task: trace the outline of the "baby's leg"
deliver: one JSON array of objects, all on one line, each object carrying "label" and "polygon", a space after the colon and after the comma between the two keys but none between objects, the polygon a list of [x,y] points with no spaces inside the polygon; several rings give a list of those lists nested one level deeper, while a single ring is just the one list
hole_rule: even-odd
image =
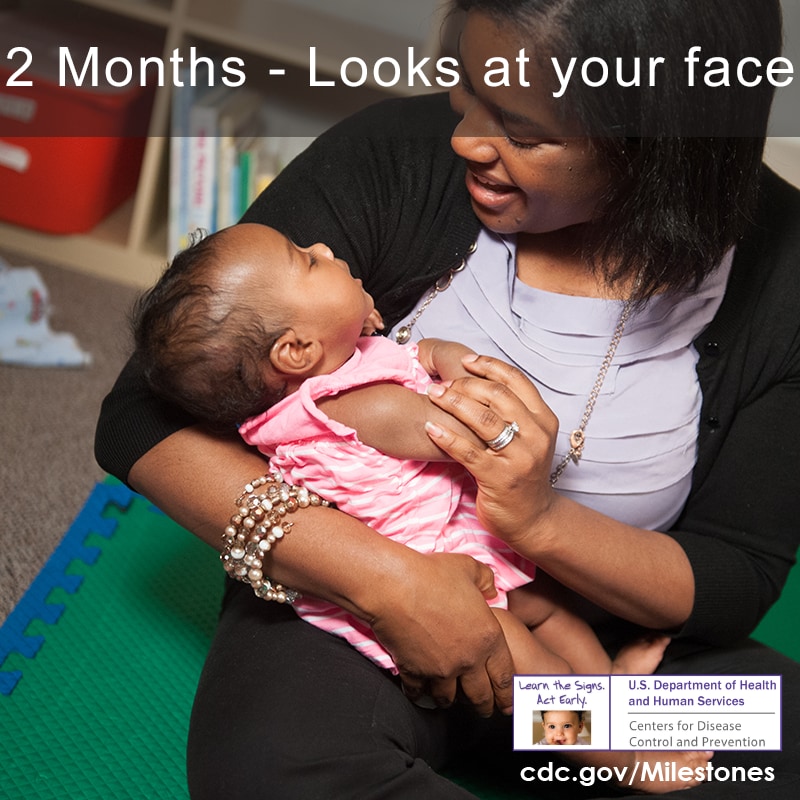
[{"label": "baby's leg", "polygon": [[548,649],[526,626],[519,618],[509,611],[498,608],[491,609],[500,623],[514,663],[514,669],[517,674],[571,674],[571,669],[569,663]]},{"label": "baby's leg", "polygon": [[561,656],[570,665],[566,673],[593,674],[606,674],[610,671],[611,660],[588,624],[560,603],[555,592],[546,591],[540,577],[544,574],[539,571],[535,581],[508,593],[508,610],[523,621],[544,646]]},{"label": "baby's leg", "polygon": [[529,627],[544,646],[567,661],[571,668],[569,672],[580,674],[651,674],[660,662],[669,639],[661,636],[639,640],[623,647],[616,658],[612,661],[587,623],[571,610],[569,600],[570,592],[543,572],[538,571],[535,581],[508,593],[509,610]]},{"label": "baby's leg", "polygon": [[636,640],[620,648],[611,665],[611,674],[635,675],[652,674],[662,660],[664,652],[670,641],[668,636],[654,635]]},{"label": "baby's leg", "polygon": [[[581,766],[608,767],[615,771],[615,781],[619,786],[638,792],[659,794],[692,787],[705,780],[705,768],[713,753],[705,751],[595,751],[579,748],[558,753],[567,760]],[[572,671],[569,664],[557,654],[548,649],[513,613],[500,609],[492,609],[502,626],[513,657],[515,672],[522,674],[568,674]],[[679,781],[680,770],[688,767],[690,775],[687,781],[683,775]],[[653,774],[666,776],[664,780],[653,780],[648,777]],[[647,780],[642,777],[646,770]],[[605,655],[606,662],[611,663]]]},{"label": "baby's leg", "polygon": [[[566,668],[564,674],[583,673],[651,674],[659,663],[669,639],[663,636],[640,640],[624,647],[612,662],[588,624],[570,610],[567,600],[567,592],[548,576],[539,571],[535,582],[508,593],[510,616],[518,618],[516,622],[504,622],[498,609],[494,609],[504,627],[517,671],[532,674],[555,674],[556,670],[547,671],[536,667],[537,652],[550,653],[547,663],[555,667],[562,662]],[[713,753],[705,751],[590,751],[579,749],[560,753],[568,760],[582,766],[609,767],[614,769],[618,785],[637,792],[659,794],[695,786],[705,779],[705,768]],[[536,642],[534,651],[523,641],[527,625],[534,630],[529,640]],[[680,770],[689,767],[690,779],[671,780],[680,774]],[[647,775],[665,775],[665,780],[642,779],[645,770]],[[518,664],[518,658],[530,661],[534,669],[524,668]]]}]

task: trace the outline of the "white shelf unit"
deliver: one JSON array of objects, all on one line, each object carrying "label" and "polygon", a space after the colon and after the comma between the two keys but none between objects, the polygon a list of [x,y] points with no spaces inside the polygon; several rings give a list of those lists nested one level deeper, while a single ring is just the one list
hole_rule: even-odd
[{"label": "white shelf unit", "polygon": [[[287,76],[279,87],[271,81],[268,92],[277,94],[277,102],[288,101],[308,111],[310,135],[377,99],[406,91],[402,86],[385,89],[371,81],[359,88],[345,87],[337,80],[342,60],[357,55],[370,64],[382,57],[393,56],[404,64],[409,46],[414,46],[418,57],[438,55],[443,5],[437,0],[408,0],[403,4],[365,0],[341,0],[337,3],[313,0],[72,0],[0,0],[0,8],[18,8],[46,15],[49,10],[62,12],[72,4],[75,14],[96,14],[119,26],[135,21],[151,27],[163,37],[162,57],[167,61],[176,48],[185,57],[193,45],[203,54],[235,55],[247,61],[248,82],[265,80],[271,67],[286,68]],[[157,88],[137,190],[134,195],[87,234],[52,235],[0,222],[0,247],[138,287],[150,285],[166,264],[169,130],[171,87]],[[341,85],[331,90],[308,87],[308,48],[317,46],[317,74],[321,80],[336,80]]]}]

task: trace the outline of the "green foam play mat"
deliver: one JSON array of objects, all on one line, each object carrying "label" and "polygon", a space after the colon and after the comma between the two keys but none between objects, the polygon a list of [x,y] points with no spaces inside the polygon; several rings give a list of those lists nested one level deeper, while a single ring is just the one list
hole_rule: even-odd
[{"label": "green foam play mat", "polygon": [[[152,798],[187,800],[184,753],[193,694],[213,630],[224,581],[216,554],[137,495],[113,480],[97,485],[58,548],[0,630],[0,797],[4,800],[145,800]],[[769,613],[757,631],[756,637],[800,660],[800,646],[791,621],[800,603],[800,574],[795,570],[780,602]],[[511,800],[471,781],[458,780],[485,800]]]},{"label": "green foam play mat", "polygon": [[98,484],[66,537],[0,631],[0,656],[11,650],[0,666],[3,692],[0,696],[0,797],[12,800],[187,798],[184,756],[189,713],[197,680],[212,633],[223,584],[219,564],[213,552],[138,496],[120,485]]}]

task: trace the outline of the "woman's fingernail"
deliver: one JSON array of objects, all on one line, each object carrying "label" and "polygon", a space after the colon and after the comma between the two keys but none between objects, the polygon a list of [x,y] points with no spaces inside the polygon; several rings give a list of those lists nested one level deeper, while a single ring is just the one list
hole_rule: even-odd
[{"label": "woman's fingernail", "polygon": [[474,353],[472,353],[467,355],[462,358],[462,363],[472,362],[477,360],[478,359],[478,355]]},{"label": "woman's fingernail", "polygon": [[428,386],[426,391],[428,395],[435,397],[441,397],[445,392],[445,388],[438,384],[434,383]]},{"label": "woman's fingernail", "polygon": [[425,424],[425,430],[431,437],[436,438],[440,438],[443,434],[443,430],[433,422],[427,421]]}]

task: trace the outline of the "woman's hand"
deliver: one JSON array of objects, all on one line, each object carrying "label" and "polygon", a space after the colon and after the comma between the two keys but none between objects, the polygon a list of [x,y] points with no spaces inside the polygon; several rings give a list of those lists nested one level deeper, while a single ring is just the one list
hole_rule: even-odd
[{"label": "woman's hand", "polygon": [[[558,421],[532,384],[519,370],[496,359],[481,356],[463,359],[465,367],[475,376],[429,392],[431,399],[486,442],[499,435],[507,423],[516,422],[520,428],[508,445],[499,451],[479,446],[441,425],[425,426],[433,441],[454,460],[466,466],[478,483],[477,510],[482,523],[520,554],[533,561],[559,582],[611,613],[647,628],[663,630],[677,629],[687,620],[694,603],[694,574],[685,552],[675,539],[663,533],[640,529],[613,519],[558,494],[549,485]],[[651,591],[657,583],[661,591]]]},{"label": "woman's hand", "polygon": [[463,359],[464,366],[476,377],[461,379],[446,387],[435,385],[427,391],[432,401],[468,427],[483,441],[487,442],[498,436],[507,424],[516,422],[519,428],[510,443],[500,451],[478,445],[448,428],[437,425],[427,425],[428,436],[449,456],[466,467],[476,480],[478,487],[478,516],[487,528],[513,546],[515,540],[528,535],[548,513],[556,497],[549,481],[558,426],[558,420],[527,377],[517,368],[489,356],[474,356]]},{"label": "woman's hand", "polygon": [[[353,518],[331,508],[310,507],[295,515],[293,533],[271,552],[271,576],[297,590],[330,600],[369,624],[389,652],[397,659],[401,675],[411,698],[427,694],[443,705],[451,704],[459,691],[485,716],[495,709],[510,710],[513,700],[513,667],[508,647],[486,599],[496,595],[492,570],[468,556],[456,554],[424,555],[379,534]],[[182,429],[149,451],[136,463],[129,481],[171,517],[217,548],[242,486],[265,469],[264,459],[237,440],[214,436],[198,427]]]},{"label": "woman's hand", "polygon": [[490,568],[466,555],[441,553],[427,554],[415,553],[412,578],[396,580],[381,586],[382,608],[370,621],[373,631],[395,660],[407,696],[413,701],[428,695],[441,707],[450,706],[459,695],[474,706],[480,715],[489,717],[497,706],[503,713],[511,713],[513,701],[513,662],[499,624],[485,601],[496,595],[493,573]]},{"label": "woman's hand", "polygon": [[363,336],[370,336],[379,331],[383,330],[385,326],[381,314],[377,309],[374,308],[366,319],[363,326],[361,334]]}]

